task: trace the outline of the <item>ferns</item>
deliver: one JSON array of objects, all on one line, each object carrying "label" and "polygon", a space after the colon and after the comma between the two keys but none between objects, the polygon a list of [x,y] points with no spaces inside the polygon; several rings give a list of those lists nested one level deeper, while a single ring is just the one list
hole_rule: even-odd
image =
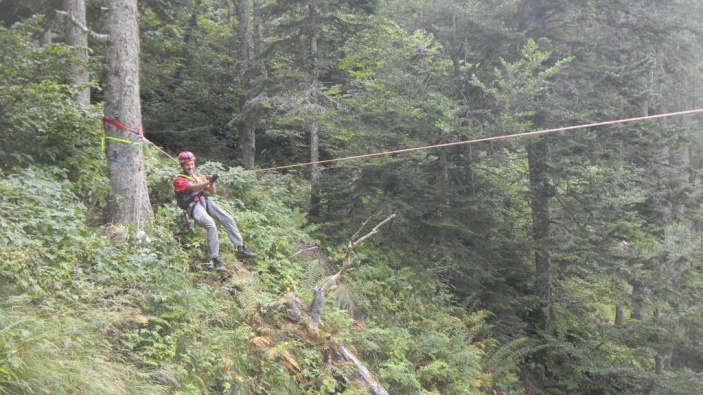
[{"label": "ferns", "polygon": [[[185,249],[168,227],[176,212],[162,207],[154,223],[140,230],[129,227],[89,227],[84,224],[86,210],[57,171],[32,167],[13,173],[0,182],[3,233],[0,248],[0,291],[5,301],[0,312],[0,386],[5,393],[176,394],[201,394],[209,391],[226,394],[278,394],[359,393],[343,379],[352,373],[345,365],[331,363],[335,343],[347,343],[394,393],[474,394],[487,382],[510,384],[519,348],[493,355],[486,360],[483,352],[498,347],[480,338],[485,314],[445,308],[447,296],[429,275],[405,269],[394,270],[381,253],[362,250],[357,258],[361,263],[333,290],[335,298],[325,307],[325,327],[312,332],[277,309],[260,309],[263,304],[279,298],[296,285],[305,301],[310,299],[310,290],[328,276],[327,258],[317,251],[286,259],[310,240],[290,224],[278,202],[271,207],[259,202],[263,214],[270,210],[276,215],[253,214],[240,207],[239,215],[256,226],[263,224],[272,231],[273,243],[283,242],[227,280],[196,266],[198,251]],[[499,370],[501,362],[512,368]]]},{"label": "ferns", "polygon": [[519,373],[521,361],[526,357],[545,347],[534,343],[534,340],[527,338],[518,338],[498,346],[483,359],[483,369],[490,381],[486,388],[503,387],[513,387],[518,380],[517,372]]}]

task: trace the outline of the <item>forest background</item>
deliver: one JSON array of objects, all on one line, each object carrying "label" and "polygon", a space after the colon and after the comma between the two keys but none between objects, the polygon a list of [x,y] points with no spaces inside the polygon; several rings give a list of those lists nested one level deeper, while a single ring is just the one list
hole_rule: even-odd
[{"label": "forest background", "polygon": [[[112,193],[107,167],[117,161],[101,147],[109,48],[104,42],[112,11],[127,0],[0,0],[0,127],[5,137],[0,152],[0,392],[8,394],[415,394],[697,394],[703,386],[703,269],[702,120],[698,113],[474,143],[468,141],[539,130],[702,109],[703,3],[697,0],[438,0],[431,2],[408,0],[142,0],[138,2],[141,122],[147,141],[125,145],[124,150],[143,150],[143,162],[120,165],[146,175],[151,218],[129,223],[109,222]],[[200,170],[220,174],[218,203],[232,212],[258,260],[236,267],[234,249],[224,240],[223,253],[234,275],[224,279],[204,267],[203,233],[182,228],[169,183],[180,169],[172,159],[181,149],[195,152]],[[344,262],[352,266],[328,291],[319,325],[310,325],[312,300]],[[360,380],[359,365],[341,357],[344,349],[353,353],[381,384],[376,389]],[[334,159],[438,144],[445,147],[342,161]],[[396,216],[350,252],[347,244],[392,214]],[[70,45],[69,31],[78,26],[88,40],[84,45]],[[85,26],[65,11],[77,5],[85,7]],[[322,160],[326,163],[263,171],[268,168]]]}]

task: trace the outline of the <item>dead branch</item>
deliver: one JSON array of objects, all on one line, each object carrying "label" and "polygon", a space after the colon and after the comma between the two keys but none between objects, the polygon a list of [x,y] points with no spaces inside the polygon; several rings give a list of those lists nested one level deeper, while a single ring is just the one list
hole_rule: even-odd
[{"label": "dead branch", "polygon": [[290,259],[291,259],[298,255],[307,251],[314,250],[318,248],[317,246],[311,246],[313,247],[304,248],[298,251],[292,255],[287,258]]},{"label": "dead branch", "polygon": [[361,238],[357,239],[361,231],[366,225],[369,222],[370,218],[366,220],[351,238],[348,244],[342,267],[339,272],[329,278],[326,282],[320,289],[320,291],[324,292],[337,283],[337,281],[352,267],[351,254],[355,247],[370,237],[379,232],[380,228],[396,216],[392,214],[377,225],[368,233]]},{"label": "dead branch", "polygon": [[[349,241],[342,267],[337,273],[328,278],[322,287],[313,289],[313,299],[307,312],[301,308],[302,303],[297,295],[297,291],[287,294],[275,301],[264,304],[263,307],[270,308],[287,305],[291,308],[290,318],[296,322],[307,321],[308,328],[314,331],[317,327],[322,326],[321,315],[324,304],[326,291],[338,281],[352,266],[351,253],[354,248],[373,235],[379,232],[380,228],[394,218],[396,214],[392,214],[362,237],[358,236],[368,223],[370,218],[365,221]],[[341,343],[335,342],[333,354],[333,359],[351,363],[355,368],[352,378],[359,386],[367,388],[372,395],[388,395],[387,391],[375,377],[371,371],[355,356],[353,352]],[[306,250],[300,250],[296,255]],[[350,381],[345,377],[345,382]]]},{"label": "dead branch", "polygon": [[366,220],[351,238],[347,246],[347,250],[345,256],[341,269],[335,274],[329,277],[325,283],[319,288],[313,290],[314,296],[309,309],[311,316],[311,326],[316,327],[322,325],[321,316],[322,310],[324,303],[326,291],[332,286],[336,284],[339,280],[352,266],[351,255],[354,248],[373,235],[377,233],[381,227],[395,217],[395,214],[392,214],[383,221],[378,224],[368,233],[359,239],[358,237],[361,231],[365,226],[369,222],[370,218]]},{"label": "dead branch", "polygon": [[72,23],[82,30],[84,33],[88,34],[92,37],[99,42],[104,43],[108,41],[110,35],[100,34],[95,32],[90,29],[77,20],[77,19],[65,11],[59,10],[55,10],[56,13],[68,19]]},{"label": "dead branch", "polygon": [[289,304],[292,300],[296,298],[296,296],[291,294],[287,294],[275,301],[269,302],[262,305],[262,307],[268,308],[277,307],[282,305]]},{"label": "dead branch", "polygon": [[[359,235],[368,223],[370,218],[365,221],[351,238],[348,244],[342,267],[337,273],[328,278],[322,287],[313,290],[313,299],[309,308],[310,318],[309,326],[313,329],[322,325],[321,316],[325,298],[325,294],[328,289],[339,281],[339,279],[352,267],[351,254],[354,248],[370,237],[379,232],[381,227],[396,216],[392,214],[379,223],[367,234],[359,238]],[[356,370],[353,376],[363,386],[369,389],[372,394],[377,395],[388,395],[387,390],[380,384],[371,371],[346,347],[342,344],[339,344],[337,353],[340,359],[352,363]]]},{"label": "dead branch", "polygon": [[357,380],[361,380],[365,386],[367,388],[375,395],[388,395],[387,391],[378,381],[363,363],[348,349],[344,345],[339,345],[339,354],[344,360],[352,363],[357,370]]},{"label": "dead branch", "polygon": [[302,302],[295,293],[289,293],[276,301],[270,302],[262,305],[262,307],[268,308],[272,308],[284,305],[288,305],[290,308],[289,318],[295,322],[299,322],[304,313],[302,307]]}]

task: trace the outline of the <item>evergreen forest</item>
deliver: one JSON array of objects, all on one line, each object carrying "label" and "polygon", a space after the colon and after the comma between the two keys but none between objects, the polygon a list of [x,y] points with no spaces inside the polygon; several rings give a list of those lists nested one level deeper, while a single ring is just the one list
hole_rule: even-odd
[{"label": "evergreen forest", "polygon": [[[691,0],[0,0],[0,313],[0,394],[143,395],[460,395],[464,394],[513,395],[693,395],[703,393],[703,52],[703,1]],[[183,151],[195,153],[198,174],[218,174],[218,192],[208,198],[232,214],[249,248],[259,256],[239,264],[235,247],[219,226],[220,252],[228,271],[216,272],[210,265],[204,229],[195,225],[176,204],[172,182],[181,170],[176,156]]]}]

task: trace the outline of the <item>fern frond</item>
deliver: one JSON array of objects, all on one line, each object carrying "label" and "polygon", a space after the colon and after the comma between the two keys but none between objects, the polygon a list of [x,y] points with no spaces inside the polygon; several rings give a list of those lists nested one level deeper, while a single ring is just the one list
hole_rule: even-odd
[{"label": "fern frond", "polygon": [[257,347],[261,348],[270,347],[272,341],[268,338],[263,336],[257,336],[250,339],[249,342]]}]

